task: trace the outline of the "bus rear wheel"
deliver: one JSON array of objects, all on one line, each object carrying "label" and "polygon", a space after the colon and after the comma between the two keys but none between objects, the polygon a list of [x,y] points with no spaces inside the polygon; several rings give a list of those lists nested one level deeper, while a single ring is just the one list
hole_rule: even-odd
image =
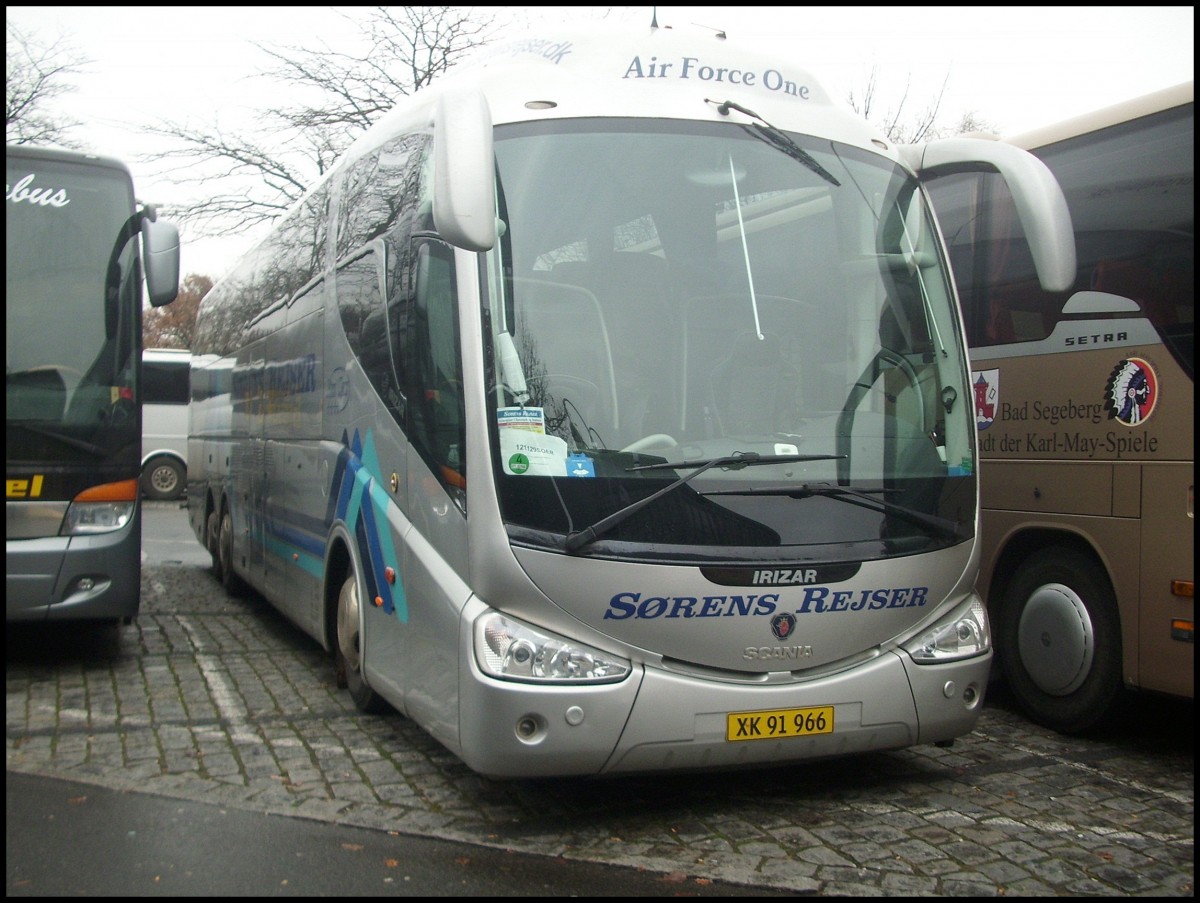
[{"label": "bus rear wheel", "polygon": [[997,623],[996,647],[1008,685],[1024,711],[1033,721],[1065,734],[1081,733],[1095,726],[1110,710],[1122,686],[1122,646],[1115,597],[1109,581],[1090,558],[1072,549],[1051,546],[1036,553],[1020,565],[1002,600]]},{"label": "bus rear wheel", "polygon": [[220,515],[215,509],[208,513],[206,520],[206,540],[205,545],[211,557],[211,569],[214,576],[219,580],[221,576],[219,549]]},{"label": "bus rear wheel", "polygon": [[335,646],[336,666],[339,682],[344,679],[345,685],[356,707],[364,713],[380,713],[388,707],[383,699],[368,686],[362,674],[361,637],[362,618],[356,573],[351,569],[339,592],[336,615],[336,642]]},{"label": "bus rear wheel", "polygon": [[247,586],[234,570],[232,545],[233,541],[233,532],[232,519],[229,509],[224,509],[220,516],[217,543],[217,554],[216,561],[218,578],[225,590],[232,596],[240,596],[245,594]]}]

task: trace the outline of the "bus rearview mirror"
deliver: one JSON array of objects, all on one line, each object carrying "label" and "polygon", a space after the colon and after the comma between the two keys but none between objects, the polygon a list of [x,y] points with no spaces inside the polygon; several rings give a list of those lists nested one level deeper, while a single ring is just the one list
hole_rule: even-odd
[{"label": "bus rearview mirror", "polygon": [[902,157],[922,179],[958,172],[998,171],[1008,185],[1020,221],[1027,235],[1041,286],[1045,291],[1066,291],[1073,286],[1076,275],[1076,262],[1074,233],[1067,202],[1057,181],[1046,165],[1033,154],[1004,142],[975,138],[949,138],[918,145],[905,145],[898,148]]},{"label": "bus rearview mirror", "polygon": [[148,298],[153,307],[162,306],[174,300],[178,294],[180,265],[180,243],[178,229],[172,224],[160,219],[153,220],[143,216],[141,227],[143,244],[143,260]]},{"label": "bus rearview mirror", "polygon": [[442,238],[459,248],[479,252],[490,250],[495,243],[497,230],[495,201],[492,123],[487,100],[480,91],[449,91],[440,98],[436,112],[434,146],[434,191],[433,214],[435,226]]}]

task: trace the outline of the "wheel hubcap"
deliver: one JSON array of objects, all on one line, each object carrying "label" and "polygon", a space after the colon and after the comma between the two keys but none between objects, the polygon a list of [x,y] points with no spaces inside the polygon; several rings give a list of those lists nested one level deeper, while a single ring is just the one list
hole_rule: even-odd
[{"label": "wheel hubcap", "polygon": [[154,470],[151,477],[151,482],[155,489],[161,492],[168,493],[175,491],[177,482],[174,469],[168,467],[161,467]]},{"label": "wheel hubcap", "polygon": [[1084,683],[1091,669],[1095,647],[1093,626],[1083,601],[1071,588],[1061,584],[1046,584],[1034,590],[1024,608],[1018,627],[1018,649],[1023,666],[1037,687],[1050,695],[1061,696],[1072,693]]},{"label": "wheel hubcap", "polygon": [[357,586],[353,580],[340,593],[337,617],[337,629],[339,650],[346,664],[347,671],[357,672],[359,667],[359,606]]}]

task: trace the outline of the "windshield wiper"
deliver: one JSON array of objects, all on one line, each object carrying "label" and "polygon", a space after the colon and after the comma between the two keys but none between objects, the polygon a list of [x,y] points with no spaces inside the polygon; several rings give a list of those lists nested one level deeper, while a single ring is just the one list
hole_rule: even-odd
[{"label": "windshield wiper", "polygon": [[709,100],[710,103],[718,103],[717,111],[722,115],[727,115],[730,108],[734,109],[763,123],[752,127],[745,127],[747,132],[760,138],[783,153],[801,163],[833,185],[840,187],[841,183],[810,154],[798,146],[793,139],[753,111],[729,100],[718,102]]},{"label": "windshield wiper", "polygon": [[568,534],[565,543],[566,551],[573,552],[588,544],[624,521],[642,508],[683,485],[713,467],[721,467],[735,470],[750,465],[798,462],[837,459],[845,456],[828,454],[810,455],[766,455],[753,452],[734,452],[733,454],[706,459],[677,462],[664,462],[628,467],[627,472],[656,470],[696,468],[693,472],[676,480],[649,496],[620,509],[581,531]]},{"label": "windshield wiper", "polygon": [[[819,495],[836,499],[875,511],[895,515],[955,539],[965,539],[970,537],[957,522],[930,514],[844,487],[825,484],[804,484],[791,487],[773,487],[706,491],[704,495],[784,495],[794,498],[805,498]],[[889,490],[874,490],[881,493]]]}]

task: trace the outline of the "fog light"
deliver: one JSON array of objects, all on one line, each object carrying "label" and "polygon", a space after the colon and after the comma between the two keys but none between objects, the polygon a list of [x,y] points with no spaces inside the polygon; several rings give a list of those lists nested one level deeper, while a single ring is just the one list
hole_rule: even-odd
[{"label": "fog light", "polygon": [[518,739],[526,744],[537,744],[546,736],[546,721],[540,715],[528,714],[519,718],[515,725],[515,732]]}]

